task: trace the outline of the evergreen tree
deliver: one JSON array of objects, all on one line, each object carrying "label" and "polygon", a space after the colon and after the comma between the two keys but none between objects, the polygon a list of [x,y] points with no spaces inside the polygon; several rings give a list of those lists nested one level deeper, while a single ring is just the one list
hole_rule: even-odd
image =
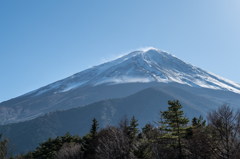
[{"label": "evergreen tree", "polygon": [[139,139],[138,140],[135,144],[135,149],[133,151],[134,156],[139,159],[148,159],[153,158],[152,147],[151,148],[149,140],[150,139],[146,138],[146,136],[143,136],[143,138]]},{"label": "evergreen tree", "polygon": [[[182,107],[178,100],[176,102],[175,100],[171,101],[169,99],[168,104],[171,106],[169,106],[167,111],[161,111],[162,118],[166,120],[159,123],[161,123],[166,126],[161,129],[164,129],[167,133],[168,134],[164,136],[167,138],[170,138],[178,141],[177,142],[176,148],[178,148],[179,154],[179,158],[182,158],[183,154],[182,152],[182,148],[181,137],[183,137],[186,133],[186,127],[185,129],[186,124],[190,121],[185,117],[183,116],[184,114],[182,110],[180,110]],[[174,145],[171,146],[175,147]]]},{"label": "evergreen tree", "polygon": [[133,116],[130,122],[129,131],[129,135],[131,139],[134,139],[135,137],[139,132],[138,128],[136,127],[140,124],[136,123],[139,121],[135,119],[135,116]]},{"label": "evergreen tree", "polygon": [[122,134],[127,135],[129,131],[129,120],[127,116],[128,115],[124,115],[119,121],[118,123],[120,130],[124,133]]},{"label": "evergreen tree", "polygon": [[47,158],[51,159],[54,158],[55,154],[61,149],[64,144],[68,143],[73,145],[77,143],[77,144],[81,144],[82,140],[78,135],[74,136],[70,135],[70,133],[68,132],[62,136],[58,136],[54,139],[51,138],[51,137],[46,141],[42,143],[39,143],[39,147],[37,147],[35,151],[31,152],[30,150],[25,156],[27,158]]},{"label": "evergreen tree", "polygon": [[203,118],[200,114],[199,118],[195,117],[192,119],[192,126],[200,127],[201,126],[205,126],[206,124],[206,120],[203,120]]},{"label": "evergreen tree", "polygon": [[199,118],[195,117],[192,120],[192,125],[186,129],[186,133],[187,132],[184,138],[186,139],[185,142],[187,145],[186,147],[190,153],[192,158],[200,158],[198,157],[206,158],[209,154],[210,156],[209,152],[208,148],[207,148],[201,144],[201,138],[203,138],[208,139],[202,135],[207,133],[205,128],[206,124],[206,120],[203,120],[203,116],[202,118],[201,114]]},{"label": "evergreen tree", "polygon": [[90,143],[91,145],[92,138],[90,133],[88,133],[83,136],[82,137],[82,145],[83,145],[81,149],[84,153],[85,157],[87,155],[90,148]]},{"label": "evergreen tree", "polygon": [[68,131],[65,135],[64,133],[64,136],[61,136],[62,143],[70,143],[74,141],[74,137],[71,135],[70,134]]},{"label": "evergreen tree", "polygon": [[148,137],[149,138],[150,134],[149,136],[149,132],[151,132],[153,128],[154,127],[150,124],[146,124],[145,127],[142,128],[142,133]]},{"label": "evergreen tree", "polygon": [[8,152],[7,143],[7,139],[1,140],[2,136],[2,134],[0,134],[0,158],[5,158],[7,156]]},{"label": "evergreen tree", "polygon": [[98,140],[97,138],[98,132],[97,132],[99,128],[98,125],[99,125],[97,119],[95,118],[91,121],[93,121],[92,127],[91,128],[90,133],[89,133],[83,137],[83,146],[84,158],[91,159],[97,158],[96,153],[96,148],[98,144]]},{"label": "evergreen tree", "polygon": [[99,125],[97,119],[95,118],[91,121],[93,121],[92,127],[90,131],[93,141],[94,140],[97,134],[97,131],[99,127],[97,126]]}]

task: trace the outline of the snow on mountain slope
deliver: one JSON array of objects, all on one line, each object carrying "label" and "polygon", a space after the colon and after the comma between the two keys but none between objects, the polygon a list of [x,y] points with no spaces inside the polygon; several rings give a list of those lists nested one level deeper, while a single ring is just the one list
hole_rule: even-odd
[{"label": "snow on mountain slope", "polygon": [[50,91],[54,91],[54,94],[59,93],[65,92],[79,87],[90,86],[94,86],[104,84],[113,85],[115,84],[140,82],[144,83],[151,82],[162,82],[167,83],[174,82],[182,84],[186,84],[193,87],[197,87],[206,88],[229,91],[235,92],[240,94],[240,84],[226,79],[209,72],[185,62],[170,54],[164,51],[159,50],[154,48],[149,48],[148,50],[142,51],[135,51],[128,54],[112,61],[108,62],[102,64],[88,69],[73,75],[69,77],[31,92],[24,95],[38,96],[43,93]]}]

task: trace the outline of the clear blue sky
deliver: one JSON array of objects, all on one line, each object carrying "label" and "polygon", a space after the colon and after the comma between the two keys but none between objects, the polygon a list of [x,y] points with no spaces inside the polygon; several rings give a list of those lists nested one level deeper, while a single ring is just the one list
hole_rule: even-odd
[{"label": "clear blue sky", "polygon": [[165,0],[123,0],[119,1],[107,0],[13,0],[0,0],[0,102],[23,94],[66,77],[90,67],[112,59],[133,50],[151,46],[168,52],[187,62],[228,79],[240,83],[240,0]]}]

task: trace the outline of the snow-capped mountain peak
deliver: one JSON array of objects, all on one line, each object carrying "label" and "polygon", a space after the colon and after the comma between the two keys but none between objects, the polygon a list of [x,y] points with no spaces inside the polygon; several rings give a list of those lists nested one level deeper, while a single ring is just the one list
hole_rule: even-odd
[{"label": "snow-capped mountain peak", "polygon": [[155,48],[149,48],[149,49],[137,51],[132,52],[114,60],[95,66],[49,85],[36,90],[32,92],[28,93],[28,95],[36,96],[49,91],[53,89],[55,94],[65,92],[76,88],[88,86],[94,86],[104,84],[110,85],[126,83],[133,83],[140,82],[138,83],[160,82],[169,83],[174,82],[188,85],[194,87],[199,87],[222,90],[231,91],[240,94],[240,85],[234,82],[218,76],[185,62],[170,54],[164,51],[159,50]]}]

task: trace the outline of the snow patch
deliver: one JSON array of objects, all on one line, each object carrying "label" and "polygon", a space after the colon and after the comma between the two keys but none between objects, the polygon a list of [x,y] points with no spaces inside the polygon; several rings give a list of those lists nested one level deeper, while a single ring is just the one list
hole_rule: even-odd
[{"label": "snow patch", "polygon": [[135,83],[139,82],[144,83],[152,82],[156,81],[154,79],[150,77],[145,78],[137,77],[139,78],[135,77],[130,77],[124,76],[120,78],[108,78],[104,80],[98,82],[93,85],[95,86],[100,85],[106,83],[111,85],[115,84],[128,83]]},{"label": "snow patch", "polygon": [[72,83],[68,84],[63,90],[59,91],[59,93],[64,92],[66,92],[76,88],[86,83],[88,81],[83,81],[85,82]]}]

